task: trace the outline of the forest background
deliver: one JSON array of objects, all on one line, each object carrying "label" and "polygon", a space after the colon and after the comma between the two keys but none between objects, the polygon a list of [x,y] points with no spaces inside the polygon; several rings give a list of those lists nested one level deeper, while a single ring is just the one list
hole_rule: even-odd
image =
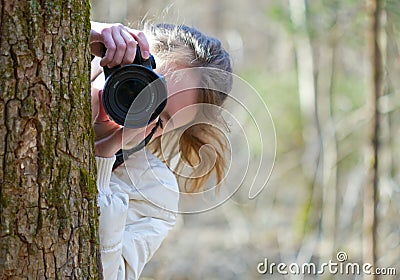
[{"label": "forest background", "polygon": [[[361,264],[369,261],[382,268],[396,268],[399,274],[400,246],[400,160],[397,139],[400,135],[399,123],[400,111],[400,61],[399,50],[400,2],[393,0],[381,1],[377,28],[373,29],[369,1],[357,0],[270,0],[266,1],[246,0],[193,1],[145,0],[92,0],[92,20],[107,22],[119,22],[139,28],[145,21],[184,24],[196,27],[207,34],[219,38],[232,56],[235,74],[251,85],[255,102],[248,108],[256,121],[264,118],[262,113],[267,107],[274,124],[268,119],[257,123],[260,130],[267,129],[269,135],[262,146],[268,162],[259,174],[267,184],[254,200],[248,198],[249,186],[245,184],[231,199],[210,210],[195,214],[181,214],[177,225],[143,272],[143,279],[266,279],[257,270],[257,265],[267,258],[269,262],[292,264],[338,262],[338,253],[346,253],[348,262]],[[306,279],[361,279],[364,275],[328,275],[320,276],[313,275],[297,276]],[[294,279],[292,274],[284,276],[276,273],[270,279]],[[246,132],[246,138],[253,139],[261,136]],[[371,38],[376,38],[378,53],[371,44]],[[396,279],[395,276],[382,276],[382,279]],[[264,158],[259,153],[251,157]],[[258,102],[257,95],[266,103]],[[373,90],[378,83],[378,91]]]}]

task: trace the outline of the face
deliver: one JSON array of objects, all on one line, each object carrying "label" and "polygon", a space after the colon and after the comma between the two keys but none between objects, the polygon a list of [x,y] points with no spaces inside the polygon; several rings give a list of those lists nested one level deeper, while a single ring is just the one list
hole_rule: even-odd
[{"label": "face", "polygon": [[[168,75],[164,75],[161,71],[160,74],[164,76],[167,84],[168,97],[166,106],[159,116],[163,122],[163,128],[158,128],[152,138],[154,139],[165,133],[183,126],[193,121],[197,113],[197,106],[193,106],[198,103],[199,91],[196,87],[199,83],[195,75],[184,69],[179,69]],[[100,75],[92,84],[92,107],[93,121],[99,113],[99,98],[98,94],[102,89],[104,85],[104,75]],[[156,124],[157,119],[146,128],[136,129],[140,139],[133,140],[132,143],[137,143],[150,133],[151,129]],[[112,122],[117,126],[119,126],[116,123]]]},{"label": "face", "polygon": [[166,106],[159,117],[162,119],[164,129],[158,128],[153,138],[163,135],[162,134],[186,125],[194,120],[198,110],[195,104],[198,103],[199,91],[196,87],[199,83],[197,78],[184,69],[179,69],[172,74],[164,76],[167,84],[168,97]]}]

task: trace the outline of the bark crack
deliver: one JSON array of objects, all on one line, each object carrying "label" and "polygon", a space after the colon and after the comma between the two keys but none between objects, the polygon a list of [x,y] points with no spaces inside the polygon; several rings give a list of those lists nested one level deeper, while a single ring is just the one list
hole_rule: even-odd
[{"label": "bark crack", "polygon": [[10,56],[12,60],[13,65],[14,77],[15,82],[14,89],[14,98],[12,99],[17,99],[18,95],[18,86],[19,82],[18,73],[18,59],[16,54],[13,49],[14,44],[13,46],[11,43],[10,48]]},{"label": "bark crack", "polygon": [[42,248],[42,255],[43,261],[44,273],[43,275],[46,280],[48,279],[47,274],[47,264],[46,259],[45,248]]}]

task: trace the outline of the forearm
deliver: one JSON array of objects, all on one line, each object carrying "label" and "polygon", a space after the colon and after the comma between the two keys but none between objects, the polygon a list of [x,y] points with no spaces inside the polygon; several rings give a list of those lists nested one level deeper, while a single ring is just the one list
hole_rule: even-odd
[{"label": "forearm", "polygon": [[109,158],[102,158],[96,157],[98,171],[97,184],[99,193],[98,200],[98,204],[100,209],[99,226],[100,251],[102,256],[103,272],[105,279],[116,279],[116,277],[121,265],[123,237],[125,227],[128,208],[128,195],[121,192],[113,193],[110,188],[110,179],[112,166],[115,160],[115,157]]}]

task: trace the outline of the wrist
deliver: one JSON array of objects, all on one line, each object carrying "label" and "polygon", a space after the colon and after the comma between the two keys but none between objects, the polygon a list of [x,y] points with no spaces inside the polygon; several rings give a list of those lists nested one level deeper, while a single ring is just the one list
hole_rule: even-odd
[{"label": "wrist", "polygon": [[109,158],[114,157],[115,153],[120,150],[122,146],[121,141],[108,141],[104,139],[95,142],[95,156],[97,156],[103,158]]},{"label": "wrist", "polygon": [[107,194],[111,193],[111,191],[109,187],[112,170],[113,165],[115,161],[116,157],[114,156],[110,158],[106,158],[98,157],[96,155],[97,175],[97,185],[99,193]]}]

